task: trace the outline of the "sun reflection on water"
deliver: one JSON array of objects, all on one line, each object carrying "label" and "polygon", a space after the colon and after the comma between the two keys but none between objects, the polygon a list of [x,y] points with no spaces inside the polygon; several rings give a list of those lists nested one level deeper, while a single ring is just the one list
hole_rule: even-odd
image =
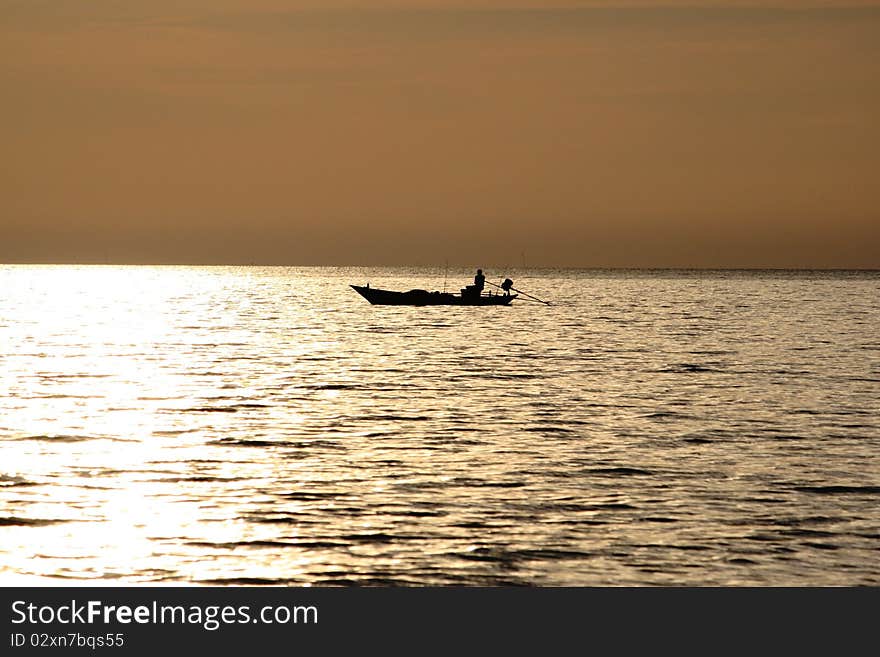
[{"label": "sun reflection on water", "polygon": [[[878,513],[869,498],[876,482],[878,431],[869,352],[880,309],[864,300],[877,297],[878,281],[814,281],[808,295],[797,284],[716,278],[702,284],[659,278],[601,280],[571,273],[535,276],[533,291],[540,297],[558,296],[553,307],[459,310],[371,308],[344,286],[368,277],[362,270],[152,267],[0,267],[0,548],[0,582],[373,583],[513,584],[682,583],[840,583],[840,571],[863,583],[880,577],[870,559]],[[387,287],[431,287],[416,271],[385,271]],[[835,548],[816,552],[796,532],[825,532]],[[807,576],[767,548],[807,555]],[[779,288],[808,300],[793,305],[772,294]],[[707,310],[719,298],[748,308]],[[857,311],[861,319],[841,329],[840,316]]]}]

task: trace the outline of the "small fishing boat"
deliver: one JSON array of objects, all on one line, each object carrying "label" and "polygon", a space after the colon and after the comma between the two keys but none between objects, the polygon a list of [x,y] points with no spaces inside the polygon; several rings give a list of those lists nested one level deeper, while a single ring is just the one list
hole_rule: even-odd
[{"label": "small fishing boat", "polygon": [[473,306],[507,306],[519,295],[497,294],[483,294],[469,293],[457,294],[444,292],[415,289],[404,292],[384,290],[376,288],[370,288],[368,283],[366,286],[351,285],[351,287],[373,305],[396,305],[417,306],[440,305]]}]

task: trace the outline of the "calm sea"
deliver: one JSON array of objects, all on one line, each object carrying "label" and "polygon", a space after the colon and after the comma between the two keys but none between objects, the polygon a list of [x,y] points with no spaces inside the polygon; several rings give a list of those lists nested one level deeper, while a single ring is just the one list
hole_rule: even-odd
[{"label": "calm sea", "polygon": [[880,585],[880,272],[752,272],[531,270],[487,272],[492,282],[511,275],[517,288],[554,303],[550,307],[517,299],[510,308],[373,307],[347,286],[351,283],[398,289],[457,289],[472,280],[472,271],[443,269],[4,266],[0,268],[0,584],[198,583],[324,585]]}]

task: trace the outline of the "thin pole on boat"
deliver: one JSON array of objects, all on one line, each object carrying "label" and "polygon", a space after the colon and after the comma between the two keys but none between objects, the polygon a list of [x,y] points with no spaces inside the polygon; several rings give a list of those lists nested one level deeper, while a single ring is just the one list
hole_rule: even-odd
[{"label": "thin pole on boat", "polygon": [[[521,291],[516,288],[511,287],[510,289],[528,298],[546,305],[551,305],[550,302],[545,301],[533,296]],[[499,285],[495,284],[490,281],[486,281],[491,285],[497,288],[504,289]]]},{"label": "thin pole on boat", "polygon": [[448,270],[448,259],[446,259],[445,262],[445,267],[444,288],[444,292],[445,294],[447,290]]}]

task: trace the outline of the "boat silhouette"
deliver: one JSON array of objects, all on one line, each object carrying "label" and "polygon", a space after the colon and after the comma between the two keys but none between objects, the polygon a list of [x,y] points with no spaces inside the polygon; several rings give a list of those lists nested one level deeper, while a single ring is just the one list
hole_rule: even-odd
[{"label": "boat silhouette", "polygon": [[471,291],[471,286],[462,289],[462,294],[416,289],[405,291],[395,291],[372,288],[365,286],[350,285],[351,287],[373,305],[394,305],[417,306],[440,305],[467,306],[507,306],[519,295],[497,294],[482,294]]}]

